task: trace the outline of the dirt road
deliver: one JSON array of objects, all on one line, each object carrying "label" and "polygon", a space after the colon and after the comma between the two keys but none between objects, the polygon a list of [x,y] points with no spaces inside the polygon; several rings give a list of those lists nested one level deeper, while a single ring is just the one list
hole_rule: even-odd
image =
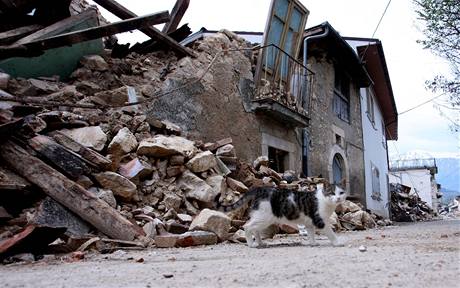
[{"label": "dirt road", "polygon": [[[460,287],[460,220],[452,220],[400,225],[367,231],[343,233],[339,235],[348,241],[345,247],[332,247],[326,239],[320,236],[320,247],[307,247],[307,242],[297,235],[278,238],[268,242],[268,247],[261,249],[249,249],[246,245],[234,244],[223,244],[212,246],[178,249],[152,249],[147,251],[127,252],[118,251],[112,254],[102,255],[87,255],[86,260],[70,263],[59,261],[41,261],[31,264],[17,264],[0,267],[0,286],[5,287]],[[368,249],[361,253],[358,248],[362,244]],[[144,262],[140,263],[135,261],[143,257]]]}]

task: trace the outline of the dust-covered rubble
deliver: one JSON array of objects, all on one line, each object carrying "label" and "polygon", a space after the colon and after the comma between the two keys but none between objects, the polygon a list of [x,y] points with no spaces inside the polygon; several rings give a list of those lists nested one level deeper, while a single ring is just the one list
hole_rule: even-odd
[{"label": "dust-covered rubble", "polygon": [[[247,47],[247,43],[238,38],[229,38],[226,33],[219,33],[198,43],[196,50],[199,54],[195,60],[188,57],[178,61],[175,55],[160,51],[144,55],[131,54],[122,59],[91,55],[84,56],[68,82],[61,82],[56,79],[31,79],[11,78],[3,72],[0,76],[0,88],[5,94],[24,101],[2,101],[0,122],[2,139],[1,150],[6,145],[10,154],[2,152],[2,166],[0,170],[0,204],[0,257],[4,259],[18,254],[31,252],[35,255],[91,250],[110,252],[120,249],[139,249],[153,245],[157,247],[183,247],[197,245],[207,245],[229,240],[242,240],[242,226],[247,218],[247,205],[240,210],[225,214],[211,210],[217,194],[225,204],[232,203],[253,187],[262,185],[296,189],[306,185],[313,187],[325,179],[315,178],[301,179],[292,171],[279,173],[270,168],[268,158],[264,156],[256,159],[252,165],[238,160],[231,138],[217,139],[212,144],[189,140],[182,132],[180,127],[168,121],[145,115],[147,109],[168,85],[168,74],[178,77],[193,67],[200,72],[211,60],[209,56],[220,51],[223,42],[229,47]],[[381,220],[350,201],[339,207],[332,222],[336,230],[372,229]],[[89,220],[102,226],[115,222],[131,229],[130,240],[110,239]],[[84,193],[83,197],[64,203],[50,192],[54,187],[47,187],[57,176],[70,193]],[[25,166],[19,172],[11,155],[18,151],[46,169],[37,174]],[[285,227],[275,232],[298,233],[297,227]],[[95,214],[82,212],[99,208],[104,210]],[[47,237],[43,237],[40,229],[51,229]],[[59,223],[55,221],[56,213],[60,214]],[[104,212],[112,218],[103,219]],[[33,104],[23,103],[30,98]],[[17,260],[30,258],[15,256]],[[107,227],[106,234],[114,228]],[[125,231],[116,231],[116,236]]]}]

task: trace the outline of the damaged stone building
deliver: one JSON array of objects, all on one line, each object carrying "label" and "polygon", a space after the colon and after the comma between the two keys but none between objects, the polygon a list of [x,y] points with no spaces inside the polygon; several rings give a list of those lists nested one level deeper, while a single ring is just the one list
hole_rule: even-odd
[{"label": "damaged stone building", "polygon": [[[182,93],[183,105],[187,109],[180,113],[173,114],[167,112],[163,113],[163,117],[171,117],[173,122],[189,125],[187,114],[195,121],[205,121],[208,125],[200,126],[195,132],[211,141],[225,136],[234,138],[237,151],[247,161],[252,161],[260,154],[268,156],[272,162],[272,167],[282,171],[291,169],[302,175],[321,175],[334,183],[346,177],[351,198],[366,205],[366,194],[372,194],[365,187],[365,169],[362,110],[364,109],[360,89],[366,88],[379,79],[372,80],[355,51],[346,41],[328,22],[305,30],[297,60],[291,59],[290,70],[295,71],[293,63],[307,71],[306,92],[299,101],[292,93],[284,99],[275,93],[269,94],[269,99],[262,94],[267,85],[273,85],[269,81],[258,83],[254,68],[252,74],[249,68],[250,62],[243,51],[229,52],[224,59],[228,63],[215,65],[212,74],[227,79],[239,79],[231,86],[228,81],[217,81],[221,87],[206,92],[206,88],[216,84],[200,86],[202,90],[191,90],[196,94],[207,95],[206,101],[194,96],[186,98],[188,93]],[[194,45],[206,47],[203,41],[225,41],[221,34],[203,29],[190,37],[194,40],[185,42]],[[238,35],[253,42],[262,41],[260,33],[249,33],[239,32]],[[159,113],[168,106],[176,108],[177,103],[170,99],[166,99],[154,112]],[[379,151],[380,158],[387,158],[387,149]],[[224,92],[220,97],[216,94],[210,95],[213,91]],[[386,121],[394,126],[396,121],[392,118]],[[239,64],[231,69],[228,61]],[[227,85],[229,91],[221,90],[223,85]],[[390,97],[388,101],[392,101],[392,96],[384,95],[380,98]],[[388,190],[388,186],[384,184],[382,191]],[[210,110],[201,110],[204,104]],[[230,39],[239,39],[235,34]],[[207,111],[198,116],[198,111]],[[302,61],[305,54],[308,60]],[[246,68],[242,69],[240,64],[244,64]],[[243,57],[236,61],[234,57]],[[231,47],[228,42],[224,47]],[[237,42],[244,43],[241,38]]]}]

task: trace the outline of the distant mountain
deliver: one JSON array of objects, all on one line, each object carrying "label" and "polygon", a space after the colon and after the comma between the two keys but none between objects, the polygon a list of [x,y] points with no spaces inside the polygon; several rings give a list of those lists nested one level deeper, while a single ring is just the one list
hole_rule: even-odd
[{"label": "distant mountain", "polygon": [[438,174],[434,175],[438,184],[441,184],[441,190],[445,196],[443,196],[443,202],[445,202],[446,198],[451,197],[448,195],[460,195],[460,158],[436,158],[436,164],[438,168]]}]

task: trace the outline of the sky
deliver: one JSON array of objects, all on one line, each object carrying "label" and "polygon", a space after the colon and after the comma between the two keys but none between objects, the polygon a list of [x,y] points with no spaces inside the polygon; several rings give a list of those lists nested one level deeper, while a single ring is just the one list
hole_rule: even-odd
[{"label": "sky", "polygon": [[[431,79],[437,74],[449,74],[449,68],[445,60],[434,55],[428,50],[424,50],[416,41],[423,38],[422,25],[416,18],[415,7],[411,0],[392,0],[374,36],[382,41],[398,113],[403,112],[440,94],[425,90],[425,81]],[[460,134],[452,132],[449,128],[449,120],[442,117],[431,102],[399,116],[398,129],[398,141],[389,141],[389,153],[392,158],[416,151],[439,158],[444,157],[460,157]],[[267,18],[270,0],[191,0],[180,25],[187,23],[194,33],[204,26],[209,30],[219,30],[225,28],[229,30],[263,32]],[[328,21],[342,36],[369,38],[373,33],[389,0],[301,0],[302,4],[310,11],[306,28]],[[116,0],[139,16],[166,10],[171,11],[176,1],[172,0],[151,1],[139,0]],[[140,32],[131,32],[119,36],[120,42],[129,42],[133,44],[149,38]],[[113,22],[119,19],[100,7],[104,17]],[[435,100],[441,104],[446,97],[441,97]],[[161,29],[161,24],[156,27]]]}]

